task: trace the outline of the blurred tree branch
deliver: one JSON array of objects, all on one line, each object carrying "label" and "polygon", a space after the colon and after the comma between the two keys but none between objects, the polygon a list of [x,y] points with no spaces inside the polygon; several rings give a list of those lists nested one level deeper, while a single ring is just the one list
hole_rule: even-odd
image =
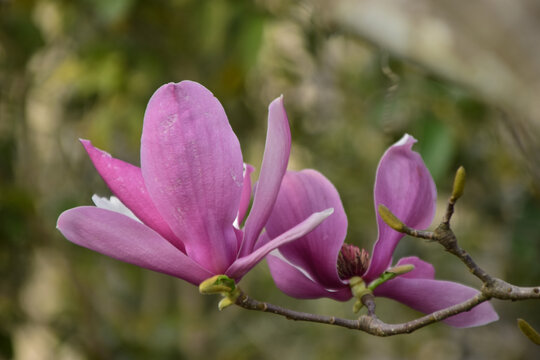
[{"label": "blurred tree branch", "polygon": [[407,0],[342,0],[337,3],[321,0],[321,9],[332,9],[329,21],[334,27],[388,50],[393,54],[417,63],[436,74],[473,90],[488,103],[503,111],[503,122],[522,158],[534,178],[536,185],[540,187],[540,163],[537,156],[540,152],[540,103],[537,98],[540,91],[540,47],[537,42],[540,31],[540,2],[533,0],[524,0],[515,2],[486,0],[463,3],[451,1]]}]

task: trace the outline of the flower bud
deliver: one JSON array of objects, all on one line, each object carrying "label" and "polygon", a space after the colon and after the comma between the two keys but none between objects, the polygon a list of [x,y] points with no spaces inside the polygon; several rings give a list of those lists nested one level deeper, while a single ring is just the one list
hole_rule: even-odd
[{"label": "flower bud", "polygon": [[455,201],[461,197],[463,193],[465,184],[466,177],[466,173],[464,167],[460,166],[456,172],[455,178],[454,179],[452,197],[453,201]]},{"label": "flower bud", "polygon": [[398,219],[385,205],[381,204],[379,204],[378,209],[379,214],[385,223],[387,224],[393,229],[399,232],[402,232],[405,226],[402,221]]},{"label": "flower bud", "polygon": [[518,326],[522,333],[530,339],[531,341],[537,345],[540,345],[540,334],[529,324],[524,320],[522,319],[518,319],[517,322],[518,322]]},{"label": "flower bud", "polygon": [[386,272],[388,272],[396,275],[396,276],[405,274],[415,269],[415,266],[411,264],[404,264],[406,265],[402,265],[390,268],[391,269],[386,270]]}]

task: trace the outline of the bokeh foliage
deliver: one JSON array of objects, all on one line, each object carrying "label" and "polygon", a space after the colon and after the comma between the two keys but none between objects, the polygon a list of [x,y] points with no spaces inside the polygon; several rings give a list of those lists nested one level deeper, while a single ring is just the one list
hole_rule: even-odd
[{"label": "bokeh foliage", "polygon": [[[246,162],[260,165],[266,129],[266,108],[271,100],[283,93],[294,139],[290,169],[315,168],[332,180],[340,192],[349,218],[348,242],[370,249],[377,235],[372,197],[375,168],[384,150],[407,131],[419,140],[417,146],[438,184],[441,210],[449,191],[454,169],[463,164],[468,171],[468,185],[457,210],[455,230],[464,245],[490,273],[523,286],[540,283],[540,197],[528,170],[516,157],[515,147],[494,104],[483,103],[472,93],[413,64],[391,56],[384,50],[325,25],[311,2],[260,1],[118,0],[4,0],[0,2],[0,319],[0,358],[35,359],[237,359],[308,358],[312,359],[409,358],[459,359],[466,358],[521,359],[534,357],[536,349],[518,332],[514,319],[521,316],[538,328],[540,321],[537,302],[495,303],[502,321],[479,329],[456,330],[440,324],[407,336],[380,340],[357,332],[310,324],[294,323],[268,315],[232,308],[218,314],[216,298],[199,296],[197,289],[181,281],[118,262],[68,243],[55,229],[56,217],[67,208],[90,203],[91,194],[110,195],[76,139],[85,138],[117,157],[137,164],[142,121],[147,100],[161,83],[190,79],[202,83],[221,100],[242,146]],[[299,301],[287,298],[275,288],[264,263],[242,281],[242,286],[254,296],[298,309],[350,317],[352,304],[335,303],[327,300]],[[405,238],[399,246],[397,256],[415,254],[434,263],[439,277],[479,286],[459,262],[432,245]],[[406,321],[418,314],[382,298],[378,303],[380,316],[389,322]]]}]

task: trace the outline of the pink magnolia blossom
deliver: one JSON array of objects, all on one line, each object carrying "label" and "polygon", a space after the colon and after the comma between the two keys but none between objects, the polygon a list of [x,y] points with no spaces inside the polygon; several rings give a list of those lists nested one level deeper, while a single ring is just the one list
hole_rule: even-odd
[{"label": "pink magnolia blossom", "polygon": [[[378,238],[373,248],[370,262],[367,252],[352,245],[344,244],[347,228],[347,219],[337,190],[324,176],[312,169],[299,172],[286,172],[275,206],[266,226],[266,240],[314,212],[330,207],[334,208],[334,214],[313,231],[297,241],[280,247],[280,256],[271,255],[267,257],[272,276],[278,288],[288,295],[298,298],[315,298],[326,297],[341,301],[349,300],[352,296],[348,280],[354,276],[360,276],[367,285],[391,266],[393,253],[399,241],[404,235],[390,228],[377,213]],[[406,134],[402,139],[387,150],[379,163],[376,176],[374,193],[375,209],[382,203],[408,226],[423,229],[429,226],[435,214],[436,190],[433,180],[420,155],[411,149],[416,139]],[[414,270],[384,283],[374,290],[374,295],[388,297],[424,313],[430,313],[464,301],[478,294],[477,290],[454,282],[434,280],[434,266],[416,257],[406,257],[399,260],[396,265],[414,264]],[[453,316],[444,321],[448,324],[458,327],[478,326],[497,320],[498,316],[489,303],[484,303],[467,312]]]},{"label": "pink magnolia blossom", "polygon": [[[259,180],[252,207],[243,229],[238,227],[243,221],[250,203],[252,187],[250,177],[253,169],[250,165],[244,164],[239,142],[231,128],[223,108],[211,92],[197,82],[184,81],[164,85],[157,90],[150,100],[145,113],[141,145],[141,168],[122,161],[96,148],[87,140],[80,140],[97,170],[118,200],[106,201],[106,208],[84,206],[68,210],[60,215],[57,226],[64,236],[72,242],[125,262],[180,278],[196,285],[216,274],[225,274],[237,281],[271,251],[308,233],[331,213],[332,209],[314,213],[276,235],[272,240],[259,247],[257,241],[275,202],[287,166],[290,153],[290,131],[282,97],[276,99],[269,106],[267,139]],[[113,202],[124,211],[115,211]],[[97,199],[96,204],[100,205],[105,201]]]}]

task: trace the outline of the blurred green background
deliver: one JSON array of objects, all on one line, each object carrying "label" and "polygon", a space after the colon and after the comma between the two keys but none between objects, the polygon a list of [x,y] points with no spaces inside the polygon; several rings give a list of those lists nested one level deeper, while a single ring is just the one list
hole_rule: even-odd
[{"label": "blurred green background", "polygon": [[[272,315],[230,308],[220,313],[217,308],[218,297],[202,297],[196,288],[183,281],[121,263],[67,242],[54,227],[59,213],[68,208],[91,203],[91,194],[110,195],[77,139],[86,138],[118,158],[137,164],[144,109],[152,93],[163,83],[188,79],[202,83],[220,99],[239,138],[246,161],[259,166],[264,146],[267,106],[271,100],[283,93],[294,142],[289,169],[315,168],[325,174],[339,189],[350,221],[347,241],[370,250],[377,234],[372,193],[376,165],[386,148],[406,132],[420,140],[414,148],[422,154],[437,184],[440,198],[437,218],[441,217],[456,167],[463,164],[469,173],[466,191],[458,206],[453,226],[462,244],[488,272],[518,285],[529,286],[540,284],[540,205],[539,180],[532,171],[540,156],[523,157],[519,150],[519,136],[510,136],[504,111],[447,78],[438,77],[416,62],[397,58],[373,42],[339,29],[319,15],[326,12],[309,1],[77,0],[0,0],[0,345],[0,359],[455,359],[532,359],[540,353],[517,329],[516,318],[523,317],[540,330],[540,313],[537,300],[516,303],[492,301],[502,320],[479,329],[454,329],[441,323],[404,336],[382,339],[358,332],[322,325],[292,322]],[[299,310],[352,318],[351,304],[326,300],[296,301],[277,291],[263,262],[242,281],[242,287],[254,297]],[[416,254],[435,265],[438,277],[479,287],[479,282],[455,259],[436,246],[406,237],[399,245],[396,256]],[[419,314],[386,299],[378,299],[378,315],[388,323],[411,320]]]}]

